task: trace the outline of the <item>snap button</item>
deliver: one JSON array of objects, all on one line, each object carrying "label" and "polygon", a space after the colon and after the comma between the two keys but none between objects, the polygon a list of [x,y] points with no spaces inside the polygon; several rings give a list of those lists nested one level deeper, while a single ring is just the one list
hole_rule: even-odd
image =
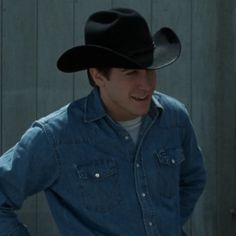
[{"label": "snap button", "polygon": [[152,227],[153,223],[151,221],[148,223],[150,227],[151,225]]},{"label": "snap button", "polygon": [[96,178],[100,178],[100,174],[98,173],[96,173],[95,176]]}]

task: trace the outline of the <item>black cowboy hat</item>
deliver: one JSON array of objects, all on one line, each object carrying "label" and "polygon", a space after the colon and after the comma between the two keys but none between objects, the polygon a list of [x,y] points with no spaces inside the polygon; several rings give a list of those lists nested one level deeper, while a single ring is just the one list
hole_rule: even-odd
[{"label": "black cowboy hat", "polygon": [[57,67],[64,72],[73,72],[90,68],[91,67],[113,67],[135,69],[158,69],[166,66],[174,62],[179,57],[181,49],[180,41],[174,31],[169,28],[162,28],[152,37],[145,19],[138,13],[131,9],[117,8],[106,11],[100,11],[93,14],[89,17],[85,26],[85,45],[73,47],[62,54],[57,63]]}]

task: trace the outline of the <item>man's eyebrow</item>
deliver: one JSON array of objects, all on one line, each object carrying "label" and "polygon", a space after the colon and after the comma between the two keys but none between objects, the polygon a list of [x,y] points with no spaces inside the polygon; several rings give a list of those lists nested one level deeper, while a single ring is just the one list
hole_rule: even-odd
[{"label": "man's eyebrow", "polygon": [[137,69],[127,68],[121,68],[121,71],[123,72],[135,70]]}]

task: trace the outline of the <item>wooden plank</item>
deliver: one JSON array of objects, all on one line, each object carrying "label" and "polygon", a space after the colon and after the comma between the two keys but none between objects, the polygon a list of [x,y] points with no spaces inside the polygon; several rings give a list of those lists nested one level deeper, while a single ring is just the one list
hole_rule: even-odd
[{"label": "wooden plank", "polygon": [[236,2],[232,0],[225,3],[225,1],[219,0],[218,3],[218,19],[222,19],[218,23],[217,51],[218,55],[217,86],[217,104],[216,108],[217,120],[217,142],[216,146],[217,154],[217,165],[218,169],[217,180],[218,209],[217,216],[217,226],[219,224],[218,235],[236,235],[236,197],[235,193],[236,185],[236,108],[236,82],[235,78],[236,72],[235,66],[236,60],[236,49],[235,45],[236,33],[236,28],[235,24],[236,20]]},{"label": "wooden plank", "polygon": [[2,133],[2,21],[3,11],[2,4],[2,0],[0,0],[0,156],[3,151],[2,146],[2,138],[3,140]]},{"label": "wooden plank", "polygon": [[71,101],[73,96],[73,85],[72,74],[61,73],[56,67],[56,63],[59,56],[62,52],[72,44],[73,40],[73,1],[53,0],[47,0],[45,1],[38,1],[38,89],[38,117],[43,116],[52,111]]},{"label": "wooden plank", "polygon": [[[74,45],[80,45],[84,44],[84,27],[88,17],[94,12],[100,10],[105,10],[111,8],[111,0],[85,0],[87,1],[81,0],[76,0],[75,3],[75,18]],[[74,99],[77,99],[86,95],[90,92],[91,88],[89,84],[86,71],[83,71],[75,73]]]},{"label": "wooden plank", "polygon": [[192,223],[192,235],[210,236],[209,235],[221,236],[225,234],[219,234],[219,228],[222,223],[217,222],[217,208],[220,203],[218,202],[217,191],[218,186],[217,179],[218,172],[217,165],[218,154],[217,153],[217,123],[216,108],[218,97],[216,91],[216,85],[218,69],[217,64],[217,47],[216,43],[217,33],[217,13],[218,9],[217,2],[201,0],[197,1],[192,1],[192,85],[192,108],[193,106],[192,113],[193,119],[206,162],[208,176],[208,180],[205,192],[195,212]]},{"label": "wooden plank", "polygon": [[[24,0],[21,5],[16,1],[9,1],[3,0],[3,35],[2,42],[3,46],[2,55],[4,59],[2,71],[3,103],[3,132],[4,136],[3,143],[4,150],[16,142],[23,132],[31,123],[33,118],[35,118],[36,110],[35,104],[33,103],[35,99],[35,71],[36,66],[35,59],[36,33],[35,35],[35,16],[34,1]],[[17,116],[17,122],[14,121]],[[11,125],[7,125],[10,121]],[[28,10],[30,10],[30,15],[28,11]]]},{"label": "wooden plank", "polygon": [[187,0],[180,1],[162,0],[153,0],[152,7],[152,27],[154,32],[163,27],[170,27],[176,32],[180,39],[182,44],[182,50],[181,55],[178,61],[172,65],[168,67],[162,69],[157,71],[158,83],[158,90],[178,98],[187,105],[190,110],[191,106],[191,44],[191,1]]},{"label": "wooden plank", "polygon": [[[26,128],[30,125],[36,114],[35,94],[36,77],[35,73],[36,69],[36,33],[35,28],[36,10],[36,1],[29,0],[15,1],[2,0],[2,42],[2,58],[5,58],[2,62],[2,144],[2,149],[4,151],[16,143]],[[25,202],[24,207],[19,213],[20,218],[24,223],[28,225],[32,235],[36,236],[36,217],[34,209],[36,204],[35,197],[31,197]]]},{"label": "wooden plank", "polygon": [[119,8],[130,8],[136,10],[144,17],[148,23],[151,30],[152,24],[151,26],[152,18],[152,1],[150,0],[142,1],[144,0],[113,0],[112,3],[112,7]]},{"label": "wooden plank", "polygon": [[[73,19],[74,6],[73,1],[55,0],[47,0],[43,1],[38,1],[38,116],[43,116],[53,111],[67,103],[73,99],[73,75],[60,72],[56,67],[56,62],[60,54],[70,47],[73,42],[73,29],[74,17]],[[43,193],[38,194],[37,205],[37,235],[42,235],[49,236],[60,235],[52,217],[45,197]]]}]

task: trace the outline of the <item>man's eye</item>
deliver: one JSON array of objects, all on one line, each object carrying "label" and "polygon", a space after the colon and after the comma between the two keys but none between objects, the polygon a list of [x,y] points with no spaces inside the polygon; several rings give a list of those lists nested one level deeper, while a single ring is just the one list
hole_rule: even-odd
[{"label": "man's eye", "polygon": [[125,73],[125,74],[129,76],[129,75],[133,75],[137,73],[137,70],[130,70]]}]

